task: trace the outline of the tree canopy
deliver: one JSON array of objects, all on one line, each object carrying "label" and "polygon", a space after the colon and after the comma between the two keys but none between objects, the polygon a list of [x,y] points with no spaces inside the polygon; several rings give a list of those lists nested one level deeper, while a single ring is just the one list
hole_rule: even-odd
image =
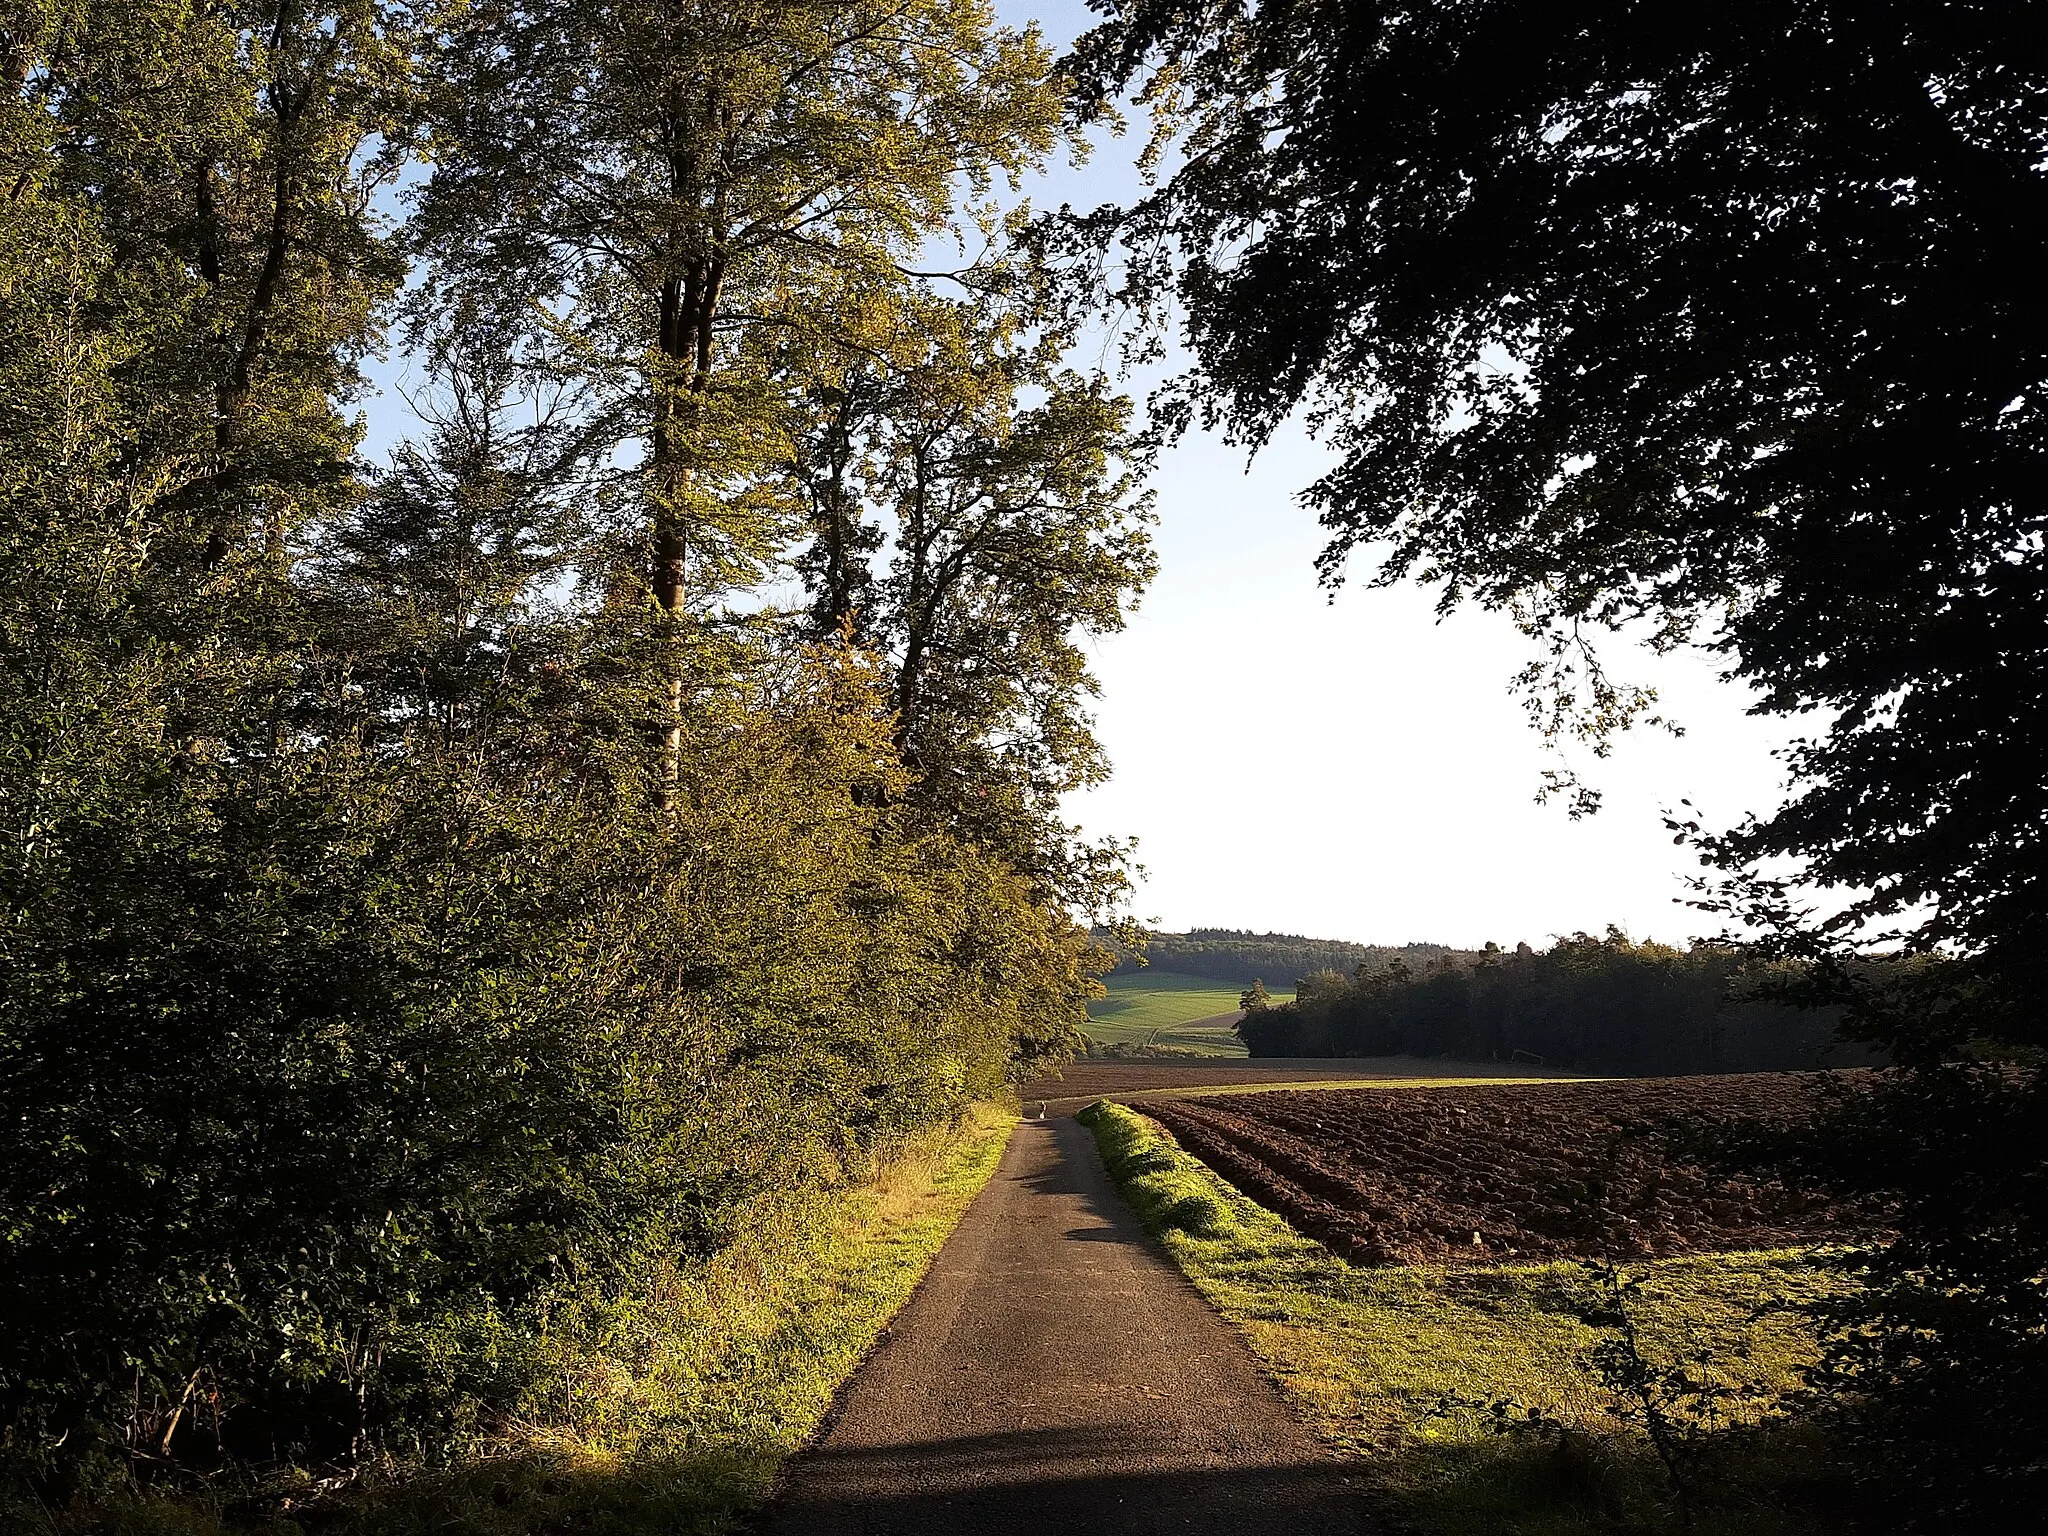
[{"label": "tree canopy", "polygon": [[[115,1489],[443,1462],[479,1447],[605,1337],[632,1333],[651,1285],[1073,1049],[1102,954],[1082,923],[1123,889],[1115,849],[1086,849],[1053,812],[1059,790],[1105,771],[1089,722],[1085,636],[1117,627],[1151,574],[1129,402],[1062,360],[1062,323],[983,195],[1052,146],[1062,105],[1043,46],[976,3],[439,6],[370,0],[53,0],[0,10],[0,911],[0,1509],[46,1508]],[[389,337],[408,350],[409,432],[382,463],[362,453],[365,360]],[[835,525],[810,494],[832,477],[833,410],[859,399],[858,468]],[[844,603],[804,551],[842,523],[875,564]],[[930,236],[959,227],[987,240],[952,286],[914,269]],[[911,564],[880,560],[884,518]]]},{"label": "tree canopy", "polygon": [[[1829,1123],[1818,1160],[1899,1197],[1899,1238],[1868,1257],[1831,1319],[1818,1383],[1902,1528],[1956,1530],[2024,1523],[2041,1506],[2045,1311],[2043,963],[2048,950],[2048,510],[2048,289],[2048,12],[2009,0],[1767,0],[1690,9],[1630,0],[1365,0],[1114,0],[1071,60],[1084,119],[1135,84],[1182,158],[1141,203],[1078,221],[1067,231],[1092,258],[1121,245],[1109,286],[1141,307],[1179,301],[1194,362],[1176,406],[1257,444],[1297,410],[1326,434],[1337,462],[1305,495],[1330,530],[1326,575],[1362,556],[1378,581],[1433,581],[1446,608],[1467,600],[1509,611],[1549,649],[1530,677],[1547,720],[1610,733],[1648,703],[1601,671],[1590,634],[1645,625],[1660,646],[1707,645],[1771,712],[1809,717],[1784,806],[1716,832],[1677,812],[1678,840],[1699,839],[1729,879],[1716,902],[1763,922],[1780,946],[1822,961],[1783,976],[1782,996],[1844,1004],[1844,1030],[1885,1047],[1905,1069]],[[1858,970],[1852,947],[1888,938],[1928,952],[1916,963]],[[1382,1039],[1415,996],[1404,989],[1352,1010]],[[1834,916],[1801,910],[1816,885],[1845,898]]]},{"label": "tree canopy", "polygon": [[1327,573],[1360,555],[1383,582],[1411,575],[1441,583],[1443,600],[1507,608],[1554,641],[1580,703],[1610,724],[1634,702],[1587,673],[1576,646],[1591,627],[1648,621],[1662,642],[1714,645],[1771,711],[1815,716],[1818,728],[1792,756],[1794,798],[1726,845],[1736,860],[1791,854],[1820,882],[1864,893],[1840,926],[1888,920],[1927,944],[1954,944],[2030,974],[2048,948],[2042,676],[2048,645],[2040,460],[2048,442],[2048,300],[2038,279],[2048,239],[2048,21],[2036,6],[1779,0],[1687,10],[1623,0],[1401,4],[1123,0],[1074,53],[1083,116],[1137,82],[1179,140],[1180,166],[1143,202],[1094,221],[1124,242],[1126,298],[1180,300],[1195,364],[1179,404],[1256,443],[1296,409],[1325,431],[1339,461],[1306,495],[1331,531]]}]

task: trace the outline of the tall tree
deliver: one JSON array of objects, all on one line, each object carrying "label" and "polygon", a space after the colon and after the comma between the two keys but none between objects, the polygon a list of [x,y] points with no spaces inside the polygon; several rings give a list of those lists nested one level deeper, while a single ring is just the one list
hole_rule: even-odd
[{"label": "tall tree", "polygon": [[[317,1081],[358,971],[314,958],[351,919],[346,828],[363,805],[295,725],[306,614],[290,583],[301,537],[353,495],[355,428],[344,413],[375,313],[400,276],[370,204],[403,148],[404,19],[382,4],[204,6],[81,2],[8,11],[0,140],[8,181],[0,273],[8,313],[0,561],[9,578],[0,649],[0,852],[0,1083],[11,1106],[1,1154],[9,1333],[0,1390],[11,1445],[32,1460],[75,1442],[74,1467],[116,1446],[158,1457],[191,1428],[206,1374],[238,1355],[273,1359],[321,1249],[279,1209],[318,1190],[255,1149],[317,1146],[287,1088]],[[111,1379],[125,1372],[127,1410],[115,1410]],[[237,1265],[239,1296],[227,1300],[220,1278]]]},{"label": "tall tree", "polygon": [[[766,342],[822,329],[858,338],[890,304],[922,242],[947,230],[963,195],[1034,163],[1053,145],[1059,111],[1037,35],[997,29],[984,0],[903,0],[845,5],[809,0],[534,1],[472,13],[451,37],[447,103],[435,174],[421,203],[421,235],[446,287],[545,311],[576,332],[585,364],[610,397],[618,442],[640,445],[641,587],[671,629],[688,607],[754,574],[774,551],[792,510],[759,494],[755,476],[784,452],[784,386],[765,365]],[[670,753],[678,752],[683,680],[675,670],[667,683]]]},{"label": "tall tree", "polygon": [[203,8],[170,0],[138,6],[80,5],[67,29],[46,38],[46,57],[26,87],[60,129],[36,178],[47,195],[77,197],[99,218],[122,276],[103,296],[100,322],[151,337],[131,358],[127,399],[145,450],[187,463],[196,557],[217,565],[253,534],[278,559],[295,520],[315,515],[345,494],[356,431],[341,410],[357,383],[353,365],[375,337],[375,312],[402,274],[372,205],[407,156],[412,42],[408,9],[382,0],[274,1]]},{"label": "tall tree", "polygon": [[828,373],[799,462],[815,469],[802,478],[815,538],[797,564],[812,586],[814,632],[849,636],[887,658],[898,752],[917,779],[912,794],[959,832],[1041,880],[1060,898],[1091,909],[1107,903],[1088,883],[1108,867],[1073,842],[1057,818],[1060,795],[1104,778],[1108,768],[1085,707],[1095,690],[1084,641],[1118,631],[1153,574],[1149,494],[1141,488],[1150,445],[1132,429],[1130,402],[1058,364],[1058,337],[1028,339],[1020,319],[998,304],[926,302],[908,314],[915,340]]},{"label": "tall tree", "polygon": [[[1034,1063],[1068,1055],[1096,953],[1041,880],[917,800],[892,727],[895,674],[863,648],[811,643],[745,593],[706,625],[681,623],[773,551],[795,508],[789,446],[822,355],[856,356],[920,290],[898,268],[981,178],[1026,163],[1053,131],[1043,53],[970,6],[727,8],[480,13],[428,38],[425,6],[61,0],[0,10],[0,1028],[0,1475],[30,1474],[48,1503],[126,1468],[132,1479],[452,1459],[519,1412],[583,1328],[647,1314],[634,1299],[899,1131],[941,1123]],[[415,72],[441,42],[488,98],[450,134],[421,230],[442,264],[416,313],[434,375],[421,433],[383,473],[356,458],[358,366],[406,273],[377,209],[423,122]],[[638,519],[629,565],[605,516],[624,500]],[[496,158],[469,152],[507,123],[535,132]]]},{"label": "tall tree", "polygon": [[1179,292],[1197,365],[1184,403],[1256,441],[1298,407],[1326,429],[1341,457],[1306,495],[1333,533],[1326,571],[1370,548],[1381,581],[1415,573],[1551,631],[1649,618],[1671,644],[1698,635],[1777,712],[1826,711],[1836,722],[1793,755],[1797,798],[1733,844],[1738,856],[1797,855],[1819,882],[1867,892],[1837,926],[1897,918],[1929,943],[1956,942],[2030,972],[2048,952],[2042,669],[2048,638],[2037,461],[2048,441],[2048,297],[2032,276],[2048,252],[2048,23],[2034,6],[1776,0],[1687,14],[1626,0],[1534,5],[1162,4],[1129,0],[1077,52],[1089,105],[1165,60],[1160,96],[1189,137],[1185,166],[1121,221],[1141,298]]}]

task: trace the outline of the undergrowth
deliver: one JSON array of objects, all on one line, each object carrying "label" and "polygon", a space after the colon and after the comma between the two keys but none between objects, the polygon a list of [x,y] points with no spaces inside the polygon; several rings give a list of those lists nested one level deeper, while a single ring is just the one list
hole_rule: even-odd
[{"label": "undergrowth", "polygon": [[[1084,1112],[1114,1179],[1190,1280],[1243,1334],[1269,1373],[1328,1442],[1359,1461],[1395,1527],[1427,1536],[1591,1536],[1595,1533],[1696,1531],[1705,1536],[1775,1536],[1828,1529],[1846,1517],[1847,1479],[1813,1428],[1776,1412],[1818,1356],[1805,1306],[1842,1287],[1837,1275],[1799,1251],[1746,1252],[1659,1260],[1629,1266],[1618,1291],[1614,1272],[1581,1265],[1352,1267],[1186,1154],[1162,1127],[1123,1106],[1103,1102]],[[1664,1384],[1664,1446],[1653,1443],[1642,1412],[1644,1372]],[[1625,1329],[1614,1325],[1616,1305],[1626,1305]]]},{"label": "undergrowth", "polygon": [[430,1473],[389,1465],[339,1486],[290,1473],[256,1483],[105,1500],[76,1510],[0,1509],[0,1524],[57,1536],[303,1536],[529,1536],[656,1536],[727,1532],[766,1494],[782,1461],[807,1441],[845,1381],[995,1169],[1016,1115],[981,1105],[956,1129],[907,1140],[839,1185],[759,1209],[737,1242],[709,1260],[651,1260],[629,1294],[567,1310],[552,1321],[535,1385],[480,1452],[454,1468]]}]

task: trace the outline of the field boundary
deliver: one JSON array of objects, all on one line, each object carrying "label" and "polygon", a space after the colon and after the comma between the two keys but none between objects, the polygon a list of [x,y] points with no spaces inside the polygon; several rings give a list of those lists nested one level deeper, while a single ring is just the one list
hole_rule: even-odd
[{"label": "field boundary", "polygon": [[[1217,1174],[1135,1106],[1104,1098],[1078,1117],[1093,1129],[1113,1180],[1192,1285],[1236,1329],[1293,1408],[1335,1450],[1352,1461],[1393,1528],[1417,1536],[1598,1536],[1616,1529],[1701,1536],[1808,1536],[1832,1528],[1817,1511],[1847,1505],[1850,1483],[1812,1422],[1777,1417],[1773,1405],[1797,1393],[1817,1350],[1804,1310],[1852,1283],[1816,1248],[1749,1250],[1645,1260],[1626,1267],[1642,1288],[1636,1301],[1643,1348],[1656,1359],[1682,1363],[1705,1351],[1714,1373],[1756,1405],[1720,1427],[1697,1464],[1705,1489],[1683,1515],[1642,1431],[1626,1421],[1587,1363],[1605,1334],[1588,1320],[1589,1266],[1569,1261],[1510,1262],[1478,1267],[1349,1263]],[[1533,1408],[1547,1427],[1529,1435],[1502,1434],[1502,1424]]]},{"label": "field boundary", "polygon": [[1150,969],[1107,978],[1105,996],[1090,1001],[1082,1032],[1095,1049],[1157,1052],[1164,1058],[1243,1060],[1249,1052],[1234,1027],[1242,1012],[1238,1005],[1244,987],[1212,978]]},{"label": "field boundary", "polygon": [[1373,1090],[1406,1091],[1426,1088],[1537,1085],[1577,1082],[1618,1081],[1612,1078],[1551,1076],[1539,1077],[1486,1076],[1482,1077],[1445,1077],[1367,1078],[1196,1085],[1132,1090],[1110,1093],[1083,1093],[1055,1096],[1035,1095],[1025,1101],[1027,1108],[1043,1104],[1049,1113],[1066,1113],[1065,1109],[1055,1107],[1098,1103],[1133,1104],[1151,1101],[1295,1091]]}]

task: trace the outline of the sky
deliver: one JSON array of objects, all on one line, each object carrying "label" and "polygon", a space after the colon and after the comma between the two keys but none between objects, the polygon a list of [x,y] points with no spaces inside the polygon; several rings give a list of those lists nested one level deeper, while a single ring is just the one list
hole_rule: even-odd
[{"label": "sky", "polygon": [[[1321,590],[1313,567],[1323,532],[1295,498],[1328,460],[1299,430],[1282,432],[1256,459],[1210,436],[1191,436],[1165,455],[1157,479],[1160,576],[1124,632],[1095,647],[1099,730],[1116,770],[1109,784],[1069,797],[1067,814],[1094,836],[1136,836],[1146,873],[1134,912],[1170,931],[1197,926],[1288,932],[1374,943],[1545,944],[1556,936],[1617,925],[1636,937],[1678,942],[1717,928],[1717,920],[1681,905],[1698,861],[1665,832],[1662,813],[1689,798],[1715,826],[1778,803],[1783,774],[1772,752],[1796,734],[1795,723],[1749,716],[1749,691],[1720,679],[1715,659],[1693,653],[1664,657],[1616,641],[1605,656],[1617,676],[1657,688],[1660,710],[1685,728],[1681,738],[1638,728],[1600,762],[1578,752],[1570,761],[1605,800],[1596,816],[1572,821],[1561,803],[1535,803],[1548,755],[1508,683],[1535,653],[1506,617],[1469,610],[1438,621],[1431,595],[1417,588]],[[1060,165],[1025,189],[1040,207],[1126,199],[1137,187],[1129,139],[1103,145],[1080,171]],[[1064,44],[1088,19],[1079,4],[1001,5],[1006,20],[1040,17],[1049,39]]]},{"label": "sky", "polygon": [[1561,805],[1534,803],[1549,756],[1507,685],[1533,649],[1504,616],[1466,610],[1441,621],[1421,588],[1319,590],[1313,567],[1322,532],[1293,498],[1321,461],[1314,443],[1289,433],[1246,468],[1243,451],[1200,437],[1168,454],[1158,476],[1160,576],[1125,631],[1096,646],[1099,729],[1116,770],[1108,785],[1069,798],[1068,814],[1094,835],[1136,836],[1147,875],[1134,908],[1163,928],[1230,927],[1383,943],[1515,944],[1618,925],[1636,937],[1681,942],[1718,922],[1678,904],[1698,863],[1665,832],[1662,813],[1689,798],[1714,826],[1775,804],[1782,775],[1771,751],[1792,734],[1786,722],[1748,716],[1748,691],[1720,680],[1712,658],[1610,646],[1611,670],[1659,689],[1659,709],[1685,727],[1682,738],[1638,727],[1603,761],[1577,751],[1569,760],[1604,797],[1600,812],[1574,822]]}]

